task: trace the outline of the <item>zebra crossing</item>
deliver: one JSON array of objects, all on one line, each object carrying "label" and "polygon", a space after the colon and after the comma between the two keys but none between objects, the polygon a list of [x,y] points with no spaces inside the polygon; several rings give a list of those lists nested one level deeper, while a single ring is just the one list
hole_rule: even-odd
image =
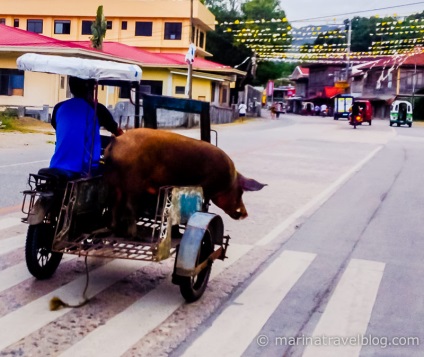
[{"label": "zebra crossing", "polygon": [[[148,343],[160,345],[163,337],[170,333],[166,328],[161,329],[162,324],[170,318],[187,310],[201,309],[201,301],[190,306],[185,304],[176,286],[171,283],[172,260],[156,263],[122,260],[108,260],[90,267],[88,297],[94,299],[82,309],[65,309],[50,311],[48,306],[51,298],[57,295],[72,304],[79,303],[86,280],[85,274],[81,272],[68,281],[62,279],[71,274],[77,259],[82,265],[81,258],[64,255],[63,269],[57,272],[56,282],[38,282],[28,274],[23,256],[13,264],[0,272],[0,353],[5,356],[20,353],[27,355],[41,353],[45,355],[70,356],[129,356],[144,355],[137,347],[148,337]],[[241,356],[249,345],[261,334],[261,329],[277,307],[313,264],[318,255],[308,252],[285,250],[258,274],[241,293],[224,304],[220,313],[191,343],[184,351],[184,356]],[[366,332],[385,267],[384,263],[358,259],[351,259],[337,284],[313,332],[313,336],[333,335],[346,336]],[[20,225],[17,215],[0,218],[0,258],[24,247],[26,225]],[[252,250],[255,245],[232,244],[229,249],[229,259],[214,264],[209,286],[213,287],[223,273]],[[303,356],[360,356],[361,346],[338,346],[336,355],[332,346],[322,347],[306,346]],[[43,295],[27,299],[23,295],[36,289],[43,284]],[[13,226],[21,233],[10,238],[5,235]],[[20,294],[15,294],[14,289],[26,283],[26,289],[17,290]],[[184,326],[175,325],[175,329],[184,329]],[[152,335],[152,331],[159,331],[159,335]],[[163,354],[170,353],[168,348]],[[258,247],[264,243],[259,241]],[[152,336],[157,339],[152,342]]]}]

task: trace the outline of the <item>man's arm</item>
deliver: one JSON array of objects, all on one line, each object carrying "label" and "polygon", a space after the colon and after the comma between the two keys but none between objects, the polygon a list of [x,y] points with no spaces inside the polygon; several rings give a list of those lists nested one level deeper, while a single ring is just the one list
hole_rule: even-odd
[{"label": "man's arm", "polygon": [[123,133],[122,129],[118,128],[118,125],[113,118],[113,117],[110,112],[103,104],[99,103],[97,103],[97,115],[99,119],[99,123],[101,127],[102,126],[107,130],[113,134],[117,136],[121,135]]},{"label": "man's arm", "polygon": [[63,103],[64,102],[59,102],[61,103],[57,103],[54,107],[51,120],[51,124],[56,131],[57,119],[57,112],[59,108]]}]

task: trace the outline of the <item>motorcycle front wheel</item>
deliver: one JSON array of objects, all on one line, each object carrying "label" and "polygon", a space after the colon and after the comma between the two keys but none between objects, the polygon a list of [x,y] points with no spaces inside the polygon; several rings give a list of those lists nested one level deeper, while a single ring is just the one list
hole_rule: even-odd
[{"label": "motorcycle front wheel", "polygon": [[30,273],[37,279],[41,280],[50,278],[56,270],[62,258],[63,253],[52,252],[52,245],[55,231],[53,226],[43,223],[35,225],[30,225],[28,229],[25,248],[25,255],[27,267]]}]

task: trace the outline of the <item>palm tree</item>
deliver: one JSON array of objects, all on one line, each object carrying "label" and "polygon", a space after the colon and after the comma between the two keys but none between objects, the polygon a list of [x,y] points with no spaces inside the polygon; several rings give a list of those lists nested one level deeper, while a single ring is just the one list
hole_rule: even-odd
[{"label": "palm tree", "polygon": [[101,50],[104,37],[105,37],[107,24],[103,13],[103,7],[104,6],[100,5],[97,10],[97,13],[95,21],[91,24],[92,37],[90,38],[91,42],[93,48]]}]

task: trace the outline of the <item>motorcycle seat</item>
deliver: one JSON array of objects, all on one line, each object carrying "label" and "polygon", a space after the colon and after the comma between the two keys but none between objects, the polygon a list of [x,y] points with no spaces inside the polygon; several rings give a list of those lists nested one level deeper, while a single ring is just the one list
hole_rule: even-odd
[{"label": "motorcycle seat", "polygon": [[39,176],[40,175],[41,175],[56,179],[59,182],[65,182],[76,179],[81,178],[81,174],[76,172],[71,171],[57,168],[43,168],[38,171]]}]

